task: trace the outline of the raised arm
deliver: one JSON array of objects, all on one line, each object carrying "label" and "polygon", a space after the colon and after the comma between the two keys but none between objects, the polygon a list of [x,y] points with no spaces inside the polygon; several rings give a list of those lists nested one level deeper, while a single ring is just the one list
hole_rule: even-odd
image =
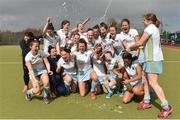
[{"label": "raised arm", "polygon": [[57,54],[60,55],[60,45],[59,40],[56,45]]},{"label": "raised arm", "polygon": [[[84,27],[85,25],[90,19],[90,17],[89,17],[84,20],[80,22]],[[70,31],[73,32],[77,31],[78,27],[77,29],[77,26]]]},{"label": "raised arm", "polygon": [[43,33],[42,34],[44,35],[46,33],[47,27],[50,22],[50,19],[52,18],[48,17],[46,21],[46,23],[43,29]]},{"label": "raised arm", "polygon": [[89,21],[90,21],[90,17],[87,18],[80,23],[84,25],[83,26]]}]

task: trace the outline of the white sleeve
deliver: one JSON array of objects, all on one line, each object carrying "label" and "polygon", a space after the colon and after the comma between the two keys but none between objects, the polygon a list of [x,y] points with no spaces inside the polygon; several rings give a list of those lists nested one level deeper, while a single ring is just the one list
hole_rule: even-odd
[{"label": "white sleeve", "polygon": [[150,25],[146,27],[144,31],[144,32],[148,33],[149,36],[152,35],[153,31],[152,26]]},{"label": "white sleeve", "polygon": [[120,41],[124,41],[125,39],[123,35],[121,34],[120,33],[117,37],[118,40]]},{"label": "white sleeve", "polygon": [[117,41],[121,40],[121,35],[119,34],[117,34],[115,40],[119,40]]},{"label": "white sleeve", "polygon": [[57,65],[63,66],[62,65],[62,58],[60,58],[57,63]]},{"label": "white sleeve", "polygon": [[88,54],[90,57],[93,52],[90,50],[88,50]]},{"label": "white sleeve", "polygon": [[39,52],[41,56],[43,59],[49,56],[44,52],[41,50],[39,50]]},{"label": "white sleeve", "polygon": [[137,30],[135,29],[134,28],[133,36],[135,37],[139,35]]},{"label": "white sleeve", "polygon": [[25,57],[25,62],[30,62],[31,58],[28,53]]}]

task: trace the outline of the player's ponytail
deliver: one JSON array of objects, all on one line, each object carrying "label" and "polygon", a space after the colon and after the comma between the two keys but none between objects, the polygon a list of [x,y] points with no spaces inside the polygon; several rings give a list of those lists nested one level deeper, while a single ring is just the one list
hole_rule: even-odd
[{"label": "player's ponytail", "polygon": [[144,15],[144,18],[149,21],[152,21],[153,24],[157,26],[155,27],[158,27],[158,29],[161,23],[157,18],[155,14],[153,13],[146,13],[148,14]]},{"label": "player's ponytail", "polygon": [[155,23],[156,27],[158,27],[159,28],[161,23],[158,19]]}]

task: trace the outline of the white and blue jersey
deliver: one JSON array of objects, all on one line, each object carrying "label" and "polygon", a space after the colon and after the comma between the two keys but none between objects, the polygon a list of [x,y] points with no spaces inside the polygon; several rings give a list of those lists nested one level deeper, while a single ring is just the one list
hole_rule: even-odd
[{"label": "white and blue jersey", "polygon": [[93,68],[96,73],[98,77],[99,82],[102,83],[103,82],[103,78],[105,75],[105,66],[103,65],[105,65],[104,61],[97,59],[98,58],[94,55],[92,55]]},{"label": "white and blue jersey", "polygon": [[44,63],[43,59],[47,57],[47,55],[41,50],[40,49],[36,55],[33,55],[31,51],[26,55],[25,59],[26,63],[29,62],[31,63],[33,70],[35,76],[41,75],[42,74],[46,72],[47,72],[47,70]]},{"label": "white and blue jersey", "polygon": [[[60,39],[61,39],[60,46],[61,47],[65,47],[65,46],[67,43],[67,36],[65,32],[63,32],[63,29],[61,29],[57,31],[57,33]],[[68,33],[67,32],[67,34],[68,34]]]},{"label": "white and blue jersey", "polygon": [[[136,63],[131,63],[133,64],[129,67],[130,66],[125,66],[126,71],[128,75],[130,78],[130,79],[134,78],[137,74],[137,70],[136,70],[139,65]],[[129,83],[131,84],[129,85],[134,86],[140,84],[142,84],[142,80],[137,80]]]},{"label": "white and blue jersey", "polygon": [[144,71],[147,73],[152,73],[161,74],[162,72],[162,61],[164,60],[162,51],[161,46],[160,40],[160,36],[159,29],[153,24],[151,24],[147,26],[144,31],[145,32],[149,35],[149,37],[145,45],[144,50],[144,61],[145,59],[144,67]]},{"label": "white and blue jersey", "polygon": [[58,62],[57,64],[61,66],[62,68],[63,66],[64,72],[63,74],[66,74],[70,76],[73,80],[77,80],[77,73],[76,68],[76,64],[74,63],[76,63],[75,59],[76,61],[75,56],[70,56],[72,57],[71,60],[67,61],[69,62],[63,61],[65,60],[61,57]]},{"label": "white and blue jersey", "polygon": [[122,46],[121,35],[120,34],[116,34],[116,36],[114,40],[113,41],[113,46],[115,50],[115,55],[118,56],[121,54],[124,49],[123,44]]},{"label": "white and blue jersey", "polygon": [[113,69],[116,62],[116,59],[112,59],[111,62],[105,62],[106,68],[107,66],[109,80],[115,80],[116,76],[113,72]]},{"label": "white and blue jersey", "polygon": [[48,47],[50,46],[57,47],[55,46],[59,43],[60,45],[60,41],[61,41],[59,36],[55,35],[52,37],[48,35],[50,34],[46,33],[45,37],[43,38],[44,42],[44,52],[48,55],[49,55],[48,51]]},{"label": "white and blue jersey", "polygon": [[78,69],[78,73],[77,78],[78,76],[78,82],[82,82],[86,81],[90,79],[90,75],[93,70],[92,68],[91,61],[91,56],[92,52],[91,51],[87,51],[83,53],[79,52],[77,52],[75,53],[77,62]]},{"label": "white and blue jersey", "polygon": [[164,60],[162,50],[161,48],[160,37],[159,29],[153,24],[151,24],[147,26],[144,31],[145,32],[149,35],[149,37],[146,43],[144,48],[144,52],[145,62],[148,61],[160,61]]},{"label": "white and blue jersey", "polygon": [[[133,45],[134,43],[135,45],[135,38],[139,35],[136,29],[130,29],[128,33],[123,32],[123,30],[120,34],[120,37],[121,41],[126,41],[129,46]],[[135,51],[131,51],[130,53],[134,56],[135,55]]]},{"label": "white and blue jersey", "polygon": [[87,43],[87,50],[92,50],[94,47],[95,43],[94,39],[91,41],[86,40],[88,41],[86,41]]},{"label": "white and blue jersey", "polygon": [[83,38],[86,42],[87,40],[87,33],[85,32],[83,33],[79,33],[80,35],[80,39]]},{"label": "white and blue jersey", "polygon": [[105,52],[108,51],[112,51],[112,47],[114,42],[113,40],[109,38],[110,34],[109,32],[106,37],[103,39],[102,38],[102,43],[104,47],[103,51]]}]

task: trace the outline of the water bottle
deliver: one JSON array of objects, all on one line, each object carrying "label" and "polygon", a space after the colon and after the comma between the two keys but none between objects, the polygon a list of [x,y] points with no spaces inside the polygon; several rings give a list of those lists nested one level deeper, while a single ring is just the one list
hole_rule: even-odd
[{"label": "water bottle", "polygon": [[119,67],[118,62],[115,62],[114,66],[112,67],[115,69]]}]

